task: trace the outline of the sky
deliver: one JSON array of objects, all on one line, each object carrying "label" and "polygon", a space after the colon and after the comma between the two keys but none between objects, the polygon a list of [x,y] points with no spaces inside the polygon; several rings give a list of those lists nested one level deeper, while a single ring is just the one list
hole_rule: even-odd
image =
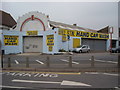
[{"label": "sky", "polygon": [[31,11],[38,11],[50,16],[50,20],[58,22],[66,23],[67,24],[77,24],[78,26],[92,29],[96,29],[96,30],[100,29],[109,25],[109,26],[113,26],[113,27],[117,28],[118,24],[118,2],[16,2],[12,1],[14,2],[2,2],[2,10],[3,10],[11,14],[17,22],[18,17],[23,15],[23,14],[27,13]]}]

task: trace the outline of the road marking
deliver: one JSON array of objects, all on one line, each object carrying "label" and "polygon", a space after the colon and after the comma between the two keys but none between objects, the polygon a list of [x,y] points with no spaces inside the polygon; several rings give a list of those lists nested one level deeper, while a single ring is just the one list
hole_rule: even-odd
[{"label": "road marking", "polygon": [[89,86],[90,88],[91,85],[79,82],[70,81],[64,80],[62,82],[58,82],[48,81],[39,81],[25,80],[21,80],[15,79],[11,81],[13,82],[17,82],[30,83],[40,83],[49,84],[47,83],[52,84],[58,84],[62,85],[75,86]]},{"label": "road marking", "polygon": [[[119,62],[110,61],[98,60],[95,59],[95,61],[108,63],[113,63],[117,64]],[[89,60],[91,60],[90,58]]]},{"label": "road marking", "polygon": [[78,75],[82,73],[79,72],[72,72],[74,73],[68,72],[34,72],[30,71],[32,72],[28,71],[12,71],[4,70],[1,72],[16,72],[20,73],[18,72],[27,73],[43,73],[56,74],[69,75]]},{"label": "road marking", "polygon": [[118,76],[118,74],[107,73],[103,73],[93,72],[84,72],[87,74],[102,74],[107,75]]},{"label": "road marking", "polygon": [[106,75],[118,76],[118,74],[114,74],[108,73],[102,73]]},{"label": "road marking", "polygon": [[97,72],[84,72],[87,74],[100,74]]},{"label": "road marking", "polygon": [[15,62],[16,64],[20,64],[19,63],[16,59]]},{"label": "road marking", "polygon": [[14,82],[20,82],[33,83],[43,83],[48,84],[46,83],[56,84],[60,84],[62,82],[58,82],[46,81],[38,81],[26,80],[19,80],[15,79],[11,81]]},{"label": "road marking", "polygon": [[35,61],[39,63],[41,64],[45,64],[44,63],[38,60]]},{"label": "road marking", "polygon": [[28,88],[26,87],[22,87],[10,86],[6,86],[0,85],[0,87],[5,88]]},{"label": "road marking", "polygon": [[69,81],[63,80],[61,84],[61,85],[65,85],[74,86],[86,86],[90,87],[91,85],[79,82]]},{"label": "road marking", "polygon": [[[63,59],[59,59],[65,62],[69,62],[70,61]],[[72,61],[73,64],[78,64],[80,63],[76,62]]]}]

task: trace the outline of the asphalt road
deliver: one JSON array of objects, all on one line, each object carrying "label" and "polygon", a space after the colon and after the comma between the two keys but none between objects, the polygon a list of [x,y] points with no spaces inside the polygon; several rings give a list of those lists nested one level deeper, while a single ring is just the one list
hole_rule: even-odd
[{"label": "asphalt road", "polygon": [[91,56],[94,56],[95,62],[95,66],[98,67],[117,67],[118,59],[118,54],[102,53],[79,53],[81,54],[77,53],[72,54],[74,55],[37,55],[38,54],[34,55],[36,54],[32,55],[33,54],[23,55],[24,54],[20,55],[5,55],[4,58],[4,67],[7,67],[8,65],[8,58],[10,57],[11,62],[11,66],[14,67],[26,67],[26,57],[29,57],[29,61],[30,67],[39,68],[45,68],[46,66],[46,64],[47,56],[49,56],[50,60],[49,59],[50,65],[50,67],[56,68],[61,67],[59,68],[64,68],[68,67],[69,61],[69,56],[72,56],[72,61],[73,67],[77,68],[84,67],[90,67],[91,65]]},{"label": "asphalt road", "polygon": [[[116,73],[106,73],[90,72],[83,72],[85,73],[77,72],[71,73],[63,72],[65,73],[59,72],[60,73],[56,72],[26,72],[16,71],[18,72],[12,71],[4,71],[0,73],[1,76],[2,74],[2,85],[0,85],[0,87],[6,88],[16,88],[22,90],[26,89],[31,90],[29,89],[37,90],[35,89],[41,90],[46,88],[53,89],[58,89],[58,88],[62,90],[64,88],[114,88],[118,86],[118,74]],[[9,90],[11,89],[7,89]]]}]

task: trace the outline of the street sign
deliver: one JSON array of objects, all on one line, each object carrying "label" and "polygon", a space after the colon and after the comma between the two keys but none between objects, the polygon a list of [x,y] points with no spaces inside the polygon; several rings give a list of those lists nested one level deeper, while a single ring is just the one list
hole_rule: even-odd
[{"label": "street sign", "polygon": [[70,35],[68,35],[68,40],[70,40]]}]

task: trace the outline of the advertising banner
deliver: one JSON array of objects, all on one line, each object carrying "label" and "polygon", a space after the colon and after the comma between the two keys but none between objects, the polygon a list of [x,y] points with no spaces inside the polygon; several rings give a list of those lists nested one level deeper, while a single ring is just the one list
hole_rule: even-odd
[{"label": "advertising banner", "polygon": [[6,35],[4,35],[4,45],[7,46],[17,46],[19,41],[19,36]]},{"label": "advertising banner", "polygon": [[70,35],[71,37],[75,37],[88,38],[102,39],[109,39],[109,34],[99,33],[87,32],[74,30],[61,29],[60,27],[58,34],[61,35]]},{"label": "advertising banner", "polygon": [[26,35],[31,36],[38,35],[38,31],[26,31]]}]

